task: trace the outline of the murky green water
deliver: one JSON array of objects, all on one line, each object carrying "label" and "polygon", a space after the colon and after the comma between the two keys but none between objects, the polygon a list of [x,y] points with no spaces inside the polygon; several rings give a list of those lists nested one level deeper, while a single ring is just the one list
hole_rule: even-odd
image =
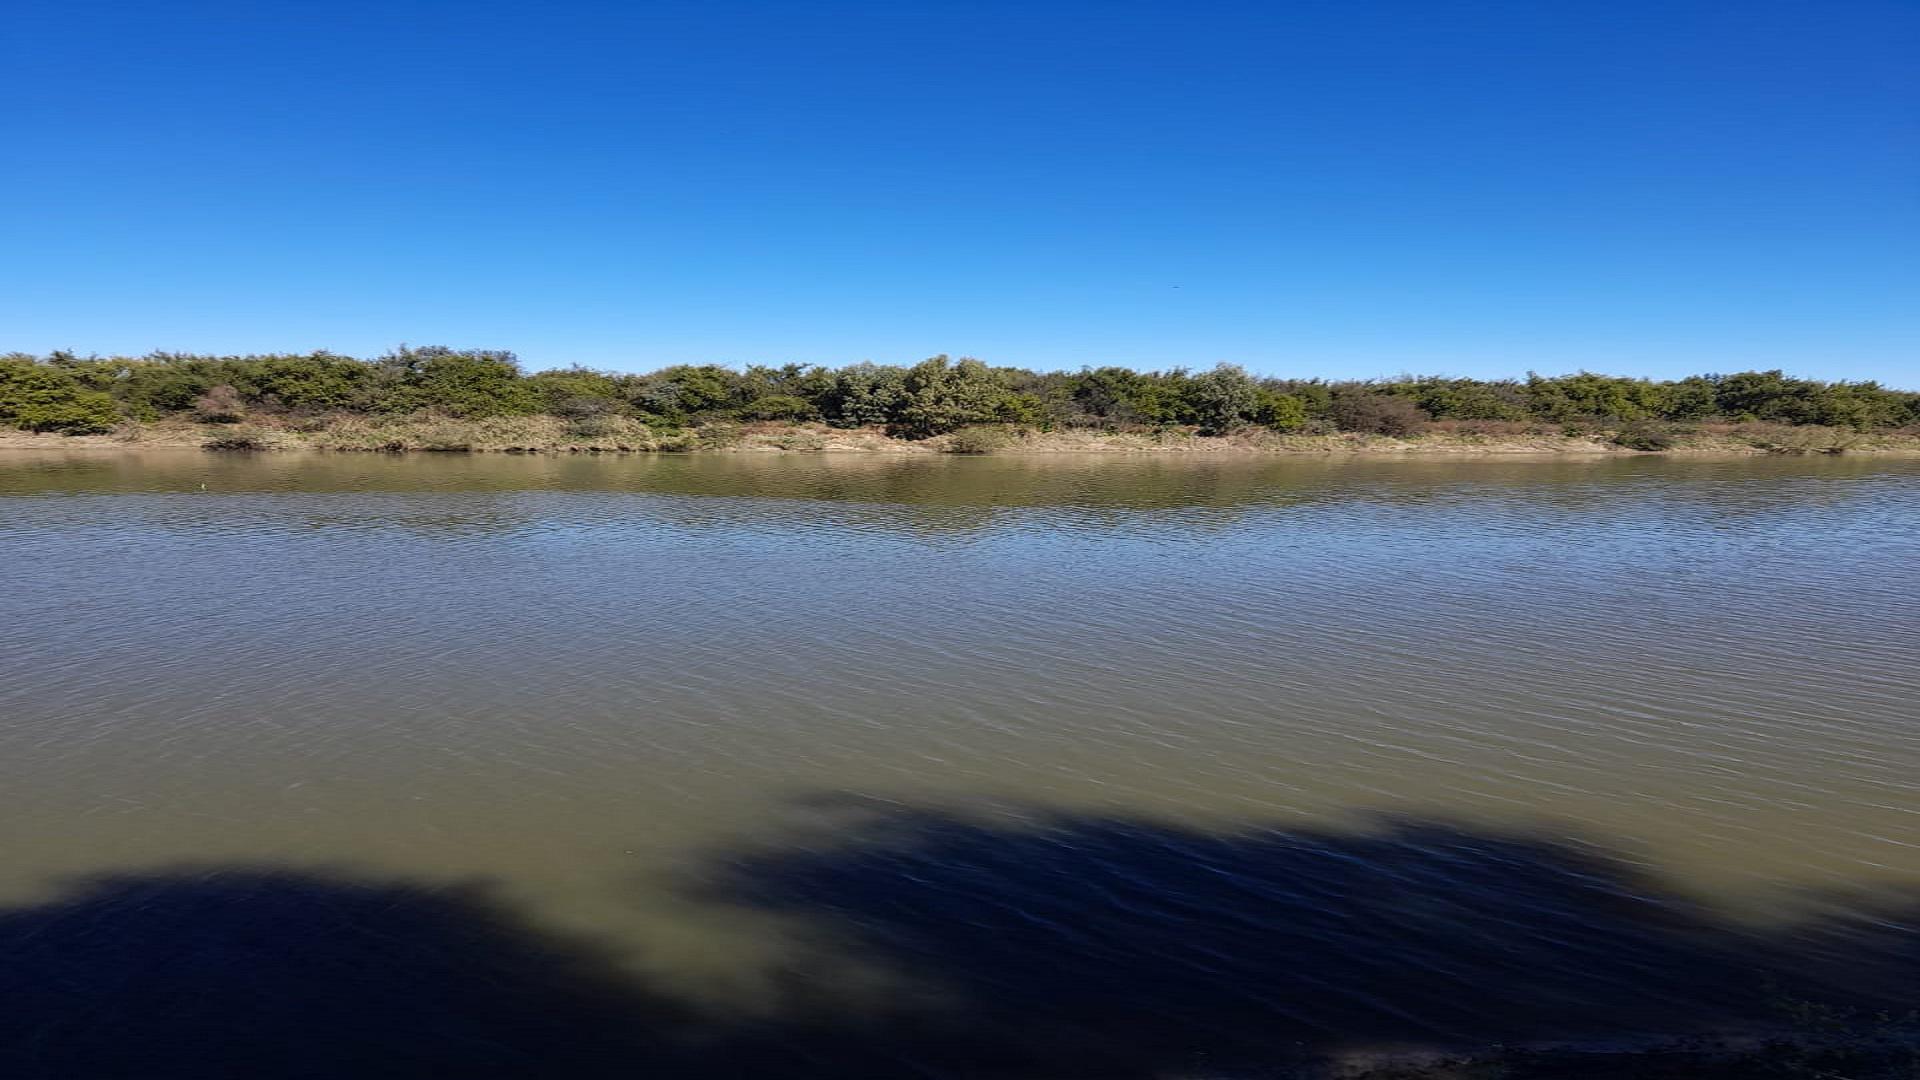
[{"label": "murky green water", "polygon": [[[1427,992],[1356,990],[1322,965],[1315,997],[1384,1001],[1382,1016],[1445,1012],[1448,964],[1486,961],[1488,940],[1528,938],[1530,912],[1602,931],[1561,896],[1508,895],[1536,869],[1522,851],[1564,854],[1623,903],[1653,903],[1746,934],[1817,924],[1831,954],[1865,911],[1883,933],[1920,880],[1920,461],[1858,459],[1385,461],[1159,458],[950,458],[103,455],[13,452],[0,459],[0,829],[0,899],[36,911],[100,874],[219,876],[247,868],[432,888],[476,879],[531,925],[585,937],[615,965],[727,1007],[777,1010],[793,978],[857,996],[865,978],[897,995],[902,967],[936,996],[1036,985],[1036,971],[1206,988],[1260,981],[1234,965],[1268,955],[1279,915],[1295,930],[1289,955],[1354,954],[1413,924],[1428,936],[1387,950],[1428,966]],[[1577,966],[1630,949],[1558,928],[1514,969]],[[1094,1003],[1051,1024],[1101,1030],[1166,1002]],[[1014,933],[1035,967],[961,970]],[[1319,1018],[1340,1039],[1410,1035]],[[929,938],[934,926],[983,928],[981,940]],[[1290,1005],[1215,1002],[1211,1016]]]}]

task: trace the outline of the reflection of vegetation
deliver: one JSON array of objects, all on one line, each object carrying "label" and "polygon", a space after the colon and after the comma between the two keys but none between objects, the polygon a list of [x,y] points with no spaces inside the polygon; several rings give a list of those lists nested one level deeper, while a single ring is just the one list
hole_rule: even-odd
[{"label": "reflection of vegetation", "polygon": [[[1866,489],[1846,483],[1795,483],[1792,499],[1783,501],[1779,485],[1715,483],[1732,477],[1830,481],[1911,469],[1904,463],[1833,457],[1721,461],[1660,459],[1455,461],[1360,458],[1279,459],[1241,456],[997,457],[858,455],[667,455],[613,459],[593,456],[305,455],[290,469],[284,459],[193,454],[107,455],[24,455],[0,473],[0,495],[64,491],[178,491],[424,494],[617,493],[686,497],[623,503],[620,514],[690,529],[801,522],[916,535],[973,533],[1010,522],[1017,511],[1072,512],[1074,527],[1094,531],[1152,524],[1156,530],[1216,530],[1268,515],[1321,507],[1367,528],[1392,521],[1378,511],[1395,508],[1441,514],[1475,499],[1504,514],[1520,499],[1528,511],[1567,519],[1569,527],[1665,522],[1703,510],[1722,520],[1778,517],[1861,497]],[[345,526],[431,527],[446,509],[441,503],[355,501],[350,507],[302,509]],[[506,499],[452,515],[463,521],[481,517],[503,532],[605,511],[572,503]],[[700,499],[750,500],[717,517]],[[1658,477],[1657,487],[1633,482]]]},{"label": "reflection of vegetation", "polygon": [[1246,428],[1313,433],[1341,431],[1400,436],[1421,432],[1429,422],[1520,424],[1539,434],[1577,428],[1729,421],[1818,426],[1849,431],[1884,431],[1920,423],[1920,395],[1864,382],[1822,382],[1766,371],[1659,381],[1591,374],[1492,380],[1428,377],[1362,381],[1254,377],[1235,365],[1142,373],[1110,366],[1071,372],[1037,372],[938,356],[904,368],[863,364],[846,367],[679,365],[640,375],[575,368],[524,374],[511,352],[402,347],[370,361],[330,354],[210,356],[159,353],[138,357],[0,356],[0,421],[37,431],[104,431],[118,420],[189,416],[214,423],[261,417],[432,413],[462,419],[544,414],[571,422],[622,417],[655,429],[729,421],[824,421],[838,427],[884,426],[895,436],[920,439],[982,425],[1104,430],[1180,429],[1214,436]]},{"label": "reflection of vegetation", "polygon": [[[1877,1012],[1910,1001],[1919,963],[1912,898],[1893,898],[1861,920],[1767,931],[1725,924],[1593,846],[1414,822],[1361,834],[1254,830],[1212,835],[1134,820],[1034,815],[985,820],[927,812],[873,812],[855,803],[829,829],[753,850],[717,853],[692,900],[777,914],[794,937],[771,976],[779,1000],[734,1013],[685,997],[601,943],[554,936],[477,890],[209,868],[94,883],[47,903],[0,913],[1,1070],[9,1077],[522,1077],[816,1078],[921,1076],[944,1080],[1143,1080],[1206,1076],[1324,1077],[1329,1061],[1376,1047],[1428,1048],[1429,1061],[1378,1061],[1372,1077],[1421,1078],[1888,1076],[1909,1064],[1910,1028]],[[1792,1005],[1797,1031],[1779,1025],[1781,1001]],[[861,964],[892,978],[847,977]],[[1599,1040],[1554,1050],[1540,1040]]]}]

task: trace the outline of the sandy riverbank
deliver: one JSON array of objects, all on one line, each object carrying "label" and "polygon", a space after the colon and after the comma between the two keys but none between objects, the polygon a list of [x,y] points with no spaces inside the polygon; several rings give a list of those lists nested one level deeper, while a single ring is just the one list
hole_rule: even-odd
[{"label": "sandy riverbank", "polygon": [[123,425],[111,434],[76,436],[0,430],[0,448],[139,450],[192,448],[281,451],[596,453],[651,452],[787,452],[893,454],[977,453],[1010,454],[1111,453],[1386,455],[1564,455],[1834,453],[1920,455],[1920,433],[1862,433],[1814,426],[1724,425],[1672,431],[1657,449],[1631,446],[1611,432],[1494,434],[1439,429],[1401,437],[1347,433],[1319,435],[1278,433],[1258,428],[1211,438],[1180,429],[1146,432],[1040,431],[982,427],[916,441],[890,437],[880,428],[842,429],[819,424],[717,424],[662,431],[632,420],[611,417],[588,427],[548,415],[459,420],[424,415],[378,418],[350,417],[322,422],[280,421],[238,424],[206,424],[175,421]]}]

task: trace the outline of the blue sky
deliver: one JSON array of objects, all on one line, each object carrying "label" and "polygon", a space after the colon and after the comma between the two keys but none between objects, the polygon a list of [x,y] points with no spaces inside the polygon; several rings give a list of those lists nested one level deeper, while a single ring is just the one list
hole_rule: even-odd
[{"label": "blue sky", "polygon": [[400,341],[514,349],[531,368],[571,363],[636,370],[673,362],[907,361],[942,352],[1034,367],[1242,363],[1259,372],[1364,376],[1409,371],[1491,375],[1590,369],[1659,376],[1760,367],[1920,386],[1920,4],[1908,0],[1136,2],[660,3],[150,3],[14,0],[0,42],[0,349],[379,352]]}]

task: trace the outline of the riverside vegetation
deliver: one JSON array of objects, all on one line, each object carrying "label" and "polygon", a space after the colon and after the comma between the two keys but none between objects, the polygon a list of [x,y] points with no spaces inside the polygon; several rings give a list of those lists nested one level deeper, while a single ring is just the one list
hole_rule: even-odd
[{"label": "riverside vegetation", "polygon": [[676,365],[641,375],[573,367],[525,374],[512,352],[404,346],[371,360],[327,353],[216,356],[158,353],[137,357],[0,355],[0,423],[27,432],[225,449],[466,450],[924,449],[973,454],[1008,449],[1297,449],[1739,450],[1796,453],[1920,448],[1920,394],[1865,382],[1824,382],[1762,370],[1661,381],[1586,373],[1493,380],[1429,376],[1357,381],[1252,376],[1238,366],[1144,372],[1113,366],[1041,373],[940,356],[910,366]]}]

